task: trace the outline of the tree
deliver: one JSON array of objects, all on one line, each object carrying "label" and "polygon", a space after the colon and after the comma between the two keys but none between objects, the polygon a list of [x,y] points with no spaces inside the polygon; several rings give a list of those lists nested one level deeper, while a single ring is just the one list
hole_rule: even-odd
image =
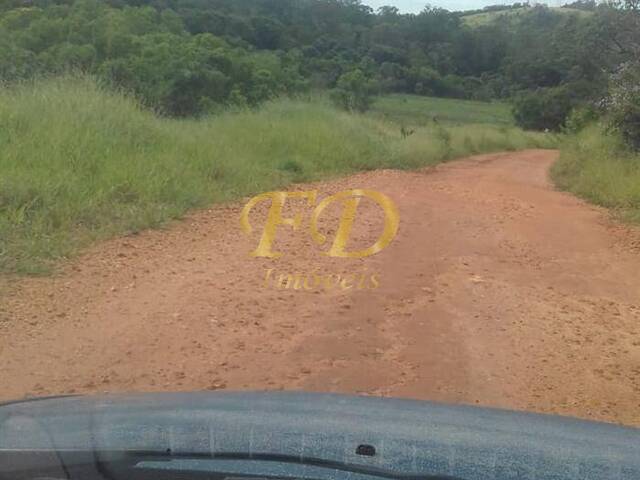
[{"label": "tree", "polygon": [[524,129],[537,130],[551,130],[558,131],[563,127],[568,116],[575,106],[575,103],[566,88],[562,87],[540,89],[534,92],[527,92],[521,95],[514,101],[513,112],[516,123]]},{"label": "tree", "polygon": [[351,111],[363,112],[369,109],[372,101],[375,90],[375,84],[367,78],[360,69],[355,69],[340,76],[336,86],[332,93],[332,97],[335,103],[342,108]]},{"label": "tree", "polygon": [[612,75],[610,91],[605,104],[609,117],[609,124],[615,131],[619,132],[627,144],[635,150],[640,150],[640,66],[630,62],[622,65],[616,73]]},{"label": "tree", "polygon": [[[497,16],[486,25],[470,27],[461,20],[465,14],[427,6],[419,15],[401,14],[396,7],[382,7],[375,13],[360,0],[42,0],[32,1],[0,0],[0,81],[13,81],[41,74],[54,74],[68,68],[82,69],[134,92],[147,105],[171,115],[193,115],[237,102],[255,106],[274,96],[296,92],[308,85],[325,89],[335,88],[334,99],[350,111],[367,109],[372,94],[378,91],[484,99],[512,97],[516,92],[565,88],[571,91],[571,103],[605,97],[608,75],[624,62],[640,62],[640,0],[618,0],[596,7],[592,13],[580,15],[537,6],[511,16]],[[486,11],[523,7],[518,5],[488,7]],[[575,0],[588,9],[592,0]],[[534,100],[519,106],[533,106]]]}]

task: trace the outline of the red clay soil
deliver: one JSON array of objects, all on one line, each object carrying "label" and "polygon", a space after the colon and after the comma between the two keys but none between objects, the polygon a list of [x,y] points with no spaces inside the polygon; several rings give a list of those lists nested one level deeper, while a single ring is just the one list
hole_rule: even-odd
[{"label": "red clay soil", "polygon": [[[66,265],[53,277],[14,280],[0,304],[0,397],[6,399],[68,393],[153,391],[290,389],[395,396],[563,414],[640,426],[640,232],[613,222],[606,212],[552,188],[546,174],[558,153],[536,150],[479,156],[416,172],[376,171],[294,189],[317,188],[323,195],[351,188],[379,189],[398,205],[401,229],[392,244],[379,254],[361,260],[324,257],[305,228],[278,227],[275,248],[285,254],[278,260],[256,259],[247,254],[256,247],[267,206],[257,208],[250,218],[257,231],[250,237],[241,233],[238,220],[243,201],[198,212],[164,229],[102,243]],[[264,284],[265,270],[272,268],[274,274],[363,274],[369,287],[374,273],[380,281],[379,288],[292,290]],[[362,201],[354,227],[353,246],[371,244],[381,231],[382,217],[372,202]],[[338,208],[328,211],[322,228],[335,230]],[[300,202],[290,201],[289,208],[307,214]]]}]

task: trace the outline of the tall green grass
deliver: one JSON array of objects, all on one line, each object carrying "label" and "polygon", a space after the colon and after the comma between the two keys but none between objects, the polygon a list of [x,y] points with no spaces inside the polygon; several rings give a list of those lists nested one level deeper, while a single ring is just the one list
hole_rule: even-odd
[{"label": "tall green grass", "polygon": [[552,169],[552,176],[556,184],[561,188],[571,192],[593,203],[609,208],[626,220],[640,223],[640,154],[630,152],[616,135],[607,135],[599,125],[592,125],[579,133],[569,137],[563,142],[560,159]]},{"label": "tall green grass", "polygon": [[141,108],[132,98],[102,89],[90,78],[67,77],[40,81],[0,91],[0,272],[45,273],[56,259],[70,255],[93,240],[160,225],[168,219],[177,218],[187,210],[267,190],[280,188],[293,182],[306,181],[380,167],[413,168],[472,153],[553,145],[554,137],[523,132],[512,127],[484,125],[445,128],[440,126],[423,127],[406,140],[401,139],[398,125],[373,118],[341,112],[321,101],[306,102],[283,99],[267,104],[259,111],[230,112],[202,120],[175,120],[157,117]]}]

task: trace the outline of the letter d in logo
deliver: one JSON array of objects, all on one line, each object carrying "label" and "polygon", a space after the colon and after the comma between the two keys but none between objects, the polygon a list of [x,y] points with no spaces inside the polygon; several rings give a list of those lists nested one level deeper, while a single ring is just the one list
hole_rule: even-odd
[{"label": "letter d in logo", "polygon": [[[361,258],[373,255],[381,251],[390,244],[395,237],[399,227],[399,213],[393,201],[385,195],[377,191],[356,189],[358,190],[347,190],[326,198],[315,208],[311,218],[310,228],[312,237],[316,243],[323,245],[326,241],[326,237],[319,232],[317,226],[319,217],[327,206],[336,201],[342,201],[344,205],[338,229],[333,243],[330,250],[323,252],[326,256],[348,258]],[[379,239],[367,249],[351,252],[345,251],[360,201],[364,196],[370,198],[380,206],[385,216],[384,229]]]}]

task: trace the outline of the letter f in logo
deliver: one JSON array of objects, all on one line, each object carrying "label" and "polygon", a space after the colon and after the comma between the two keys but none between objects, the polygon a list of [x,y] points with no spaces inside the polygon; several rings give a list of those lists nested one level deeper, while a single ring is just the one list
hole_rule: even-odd
[{"label": "letter f in logo", "polygon": [[272,246],[278,225],[290,225],[295,231],[299,228],[302,222],[302,216],[299,212],[292,218],[282,218],[282,211],[287,198],[306,198],[309,206],[311,207],[315,205],[318,191],[307,191],[305,192],[270,192],[259,195],[251,199],[245,206],[241,214],[240,220],[242,229],[246,234],[251,234],[252,230],[249,220],[249,215],[254,206],[263,201],[271,200],[271,204],[261,238],[257,248],[251,254],[251,256],[258,257],[277,258],[282,256],[282,253],[272,251]]}]

